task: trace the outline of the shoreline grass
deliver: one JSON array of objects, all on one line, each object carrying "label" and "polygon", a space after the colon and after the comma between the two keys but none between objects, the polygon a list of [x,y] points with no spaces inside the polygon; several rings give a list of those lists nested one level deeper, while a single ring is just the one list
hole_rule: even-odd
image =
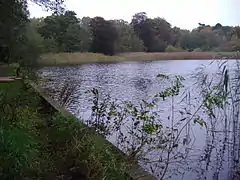
[{"label": "shoreline grass", "polygon": [[176,52],[166,53],[168,52],[162,53],[149,53],[141,52],[127,53],[123,53],[117,54],[113,56],[108,56],[98,53],[83,53],[77,52],[75,53],[58,53],[52,54],[54,53],[43,54],[38,61],[39,66],[48,66],[71,65],[79,65],[89,63],[110,63],[128,61],[144,61],[167,60],[200,60],[219,59],[223,58],[230,59],[235,59],[240,56],[235,52]]},{"label": "shoreline grass", "polygon": [[1,83],[0,86],[0,117],[1,122],[0,127],[0,146],[0,161],[5,163],[0,163],[0,178],[3,179],[76,179],[113,179],[117,180],[124,179],[128,179],[125,174],[125,166],[124,160],[119,157],[112,151],[111,147],[106,146],[95,133],[84,127],[81,122],[76,119],[69,117],[65,117],[58,113],[45,101],[27,84],[22,81],[16,81],[12,83]]}]

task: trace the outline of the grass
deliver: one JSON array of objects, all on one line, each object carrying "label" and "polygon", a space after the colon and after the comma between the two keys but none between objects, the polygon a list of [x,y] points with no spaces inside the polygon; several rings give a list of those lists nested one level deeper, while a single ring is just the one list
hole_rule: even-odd
[{"label": "grass", "polygon": [[125,161],[115,153],[111,146],[106,145],[101,138],[75,118],[69,117],[65,117],[58,113],[29,86],[21,81],[17,81],[10,83],[1,83],[0,86],[0,179],[77,179],[107,179],[111,180],[128,179],[125,175]]},{"label": "grass", "polygon": [[106,56],[102,54],[96,53],[81,53],[78,52],[74,53],[59,53],[53,54],[51,53],[42,55],[41,57],[38,61],[39,64],[45,66],[66,65],[74,65],[87,63],[106,62],[136,61],[141,60],[139,61],[146,60],[179,60],[208,59],[212,59],[224,57],[228,58],[228,59],[236,57],[236,53],[232,52],[223,52],[219,53],[215,52],[181,52],[159,53],[147,53],[143,52],[127,53],[121,53],[114,56]]},{"label": "grass", "polygon": [[0,64],[0,77],[3,76],[16,76],[16,68],[17,64],[13,64],[9,65],[5,64]]}]

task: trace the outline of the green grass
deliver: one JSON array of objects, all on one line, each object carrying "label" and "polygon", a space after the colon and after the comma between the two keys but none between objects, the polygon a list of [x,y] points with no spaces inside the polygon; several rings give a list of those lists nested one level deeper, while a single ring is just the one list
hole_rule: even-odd
[{"label": "green grass", "polygon": [[0,77],[5,76],[16,76],[16,70],[17,64],[15,64],[7,65],[5,64],[3,65],[4,64],[0,65]]},{"label": "green grass", "polygon": [[112,147],[105,143],[102,138],[93,131],[88,128],[75,118],[71,117],[64,117],[58,113],[45,101],[27,84],[25,84],[21,81],[16,81],[12,83],[0,83],[0,179],[95,179],[107,179],[111,180],[128,179],[125,175],[125,160],[115,152]]},{"label": "green grass", "polygon": [[106,56],[102,54],[98,53],[80,53],[76,52],[78,53],[54,53],[56,54],[51,53],[42,55],[40,59],[38,61],[39,64],[45,66],[67,65],[74,65],[87,63],[104,62],[116,62],[127,61],[158,60],[180,60],[207,59],[222,58],[220,57],[232,58],[236,57],[236,53],[232,52],[177,52],[155,53],[147,53],[143,52],[127,53],[121,53],[114,56]]}]

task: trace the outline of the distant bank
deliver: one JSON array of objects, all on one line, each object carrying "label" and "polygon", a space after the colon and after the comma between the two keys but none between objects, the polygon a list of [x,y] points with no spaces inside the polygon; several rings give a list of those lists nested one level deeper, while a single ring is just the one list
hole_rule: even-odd
[{"label": "distant bank", "polygon": [[187,52],[155,53],[136,52],[132,53],[125,53],[117,54],[113,56],[107,56],[102,54],[96,53],[83,53],[77,52],[75,53],[54,53],[46,54],[42,55],[38,62],[40,65],[45,66],[71,65],[75,65],[88,63],[103,62],[119,62],[123,61],[154,60],[196,60],[203,59],[201,60],[207,59],[205,60],[214,59],[239,59],[240,57],[240,53],[234,52]]}]

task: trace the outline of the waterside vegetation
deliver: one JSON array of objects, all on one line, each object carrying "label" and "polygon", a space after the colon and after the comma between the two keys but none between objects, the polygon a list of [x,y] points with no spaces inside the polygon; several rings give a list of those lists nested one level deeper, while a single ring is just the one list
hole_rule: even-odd
[{"label": "waterside vegetation", "polygon": [[[30,19],[26,0],[5,0],[0,5],[0,61],[9,64],[16,61],[22,69],[21,73],[22,80],[5,83],[0,83],[0,179],[7,179],[103,179],[109,180],[128,179],[125,173],[128,168],[125,161],[116,154],[113,149],[100,141],[95,132],[106,138],[117,134],[117,146],[127,154],[129,159],[134,162],[140,162],[150,172],[160,179],[170,178],[173,174],[169,173],[169,165],[186,156],[177,148],[189,143],[189,139],[181,136],[184,128],[191,124],[195,124],[208,130],[214,128],[220,117],[226,116],[226,110],[230,110],[233,123],[237,127],[239,117],[239,62],[235,63],[236,71],[230,75],[225,61],[217,63],[218,67],[218,75],[213,84],[213,78],[204,73],[204,69],[199,70],[196,86],[200,87],[197,106],[190,108],[191,104],[180,110],[176,117],[174,99],[181,93],[184,86],[184,77],[160,74],[156,77],[161,79],[165,88],[146,101],[136,104],[114,100],[108,96],[100,98],[101,93],[96,89],[88,90],[86,94],[91,97],[92,106],[91,120],[83,120],[91,129],[85,127],[82,122],[70,117],[64,117],[58,113],[31,88],[25,81],[30,78],[32,74],[25,74],[30,67],[31,73],[37,62],[47,65],[66,64],[77,64],[81,61],[87,62],[122,60],[132,60],[181,59],[197,59],[205,57],[214,57],[215,53],[210,53],[206,51],[221,52],[239,50],[240,28],[224,26],[219,23],[213,26],[201,24],[195,29],[190,31],[171,26],[167,21],[161,18],[148,18],[146,14],[142,12],[134,15],[131,23],[120,20],[106,20],[102,17],[86,18],[79,19],[73,11],[64,11],[59,5],[63,1],[39,0],[32,0],[36,3],[57,11],[53,15],[38,19]],[[158,104],[169,100],[171,104],[169,119],[173,124],[165,127],[157,108]],[[63,106],[71,101],[71,94],[64,96],[60,90],[60,99],[64,98]],[[234,179],[239,166],[235,162],[231,172]],[[153,161],[147,155],[159,152]],[[236,127],[232,127],[235,136],[239,135]],[[181,171],[183,166],[179,162],[177,171]],[[230,128],[225,121],[225,132]],[[132,126],[125,126],[127,122],[131,122]],[[223,151],[226,147],[222,147],[219,152]],[[205,112],[204,116],[199,112]],[[163,54],[158,52],[169,52]]]},{"label": "waterside vegetation", "polygon": [[15,82],[0,83],[0,118],[1,122],[0,129],[0,178],[3,179],[89,179],[128,179],[126,172],[127,165],[124,158],[120,156],[93,131],[87,128],[81,122],[70,116],[66,117],[59,113],[47,102],[27,84],[20,80]]},{"label": "waterside vegetation", "polygon": [[[225,165],[223,153],[227,153],[226,140],[234,139],[233,146],[237,146],[236,141],[238,136],[239,104],[239,61],[226,61],[214,61],[210,64],[205,66],[201,66],[197,69],[191,75],[193,81],[191,87],[186,87],[185,84],[190,83],[181,76],[158,74],[157,77],[159,84],[159,92],[149,97],[134,103],[129,100],[116,99],[105,93],[100,91],[96,88],[88,90],[84,96],[89,99],[88,104],[89,110],[91,114],[83,119],[84,123],[93,128],[104,137],[111,140],[117,147],[127,154],[129,158],[140,163],[144,168],[161,180],[166,179],[170,179],[174,176],[178,177],[184,175],[186,171],[195,175],[194,177],[215,178],[216,174],[220,176]],[[56,80],[46,80],[42,85],[50,94],[60,102],[64,99],[62,104],[66,108],[74,107],[78,104],[79,90],[73,91],[74,87],[80,85],[76,81],[67,79],[66,82],[60,82]],[[193,148],[195,144],[195,138],[199,140],[199,134],[194,134],[194,130],[206,132],[206,145],[199,151]],[[238,179],[238,165],[236,162],[233,167],[228,168],[229,174],[233,179]],[[216,67],[216,71],[213,76],[207,73],[209,67]],[[208,171],[209,166],[215,166],[217,164],[219,169]],[[230,165],[236,157],[228,156]],[[77,113],[78,109],[73,108],[72,112]],[[212,139],[211,143],[207,139]],[[66,92],[65,96],[62,92]],[[190,156],[193,152],[194,156]],[[230,64],[234,66],[229,67]]]},{"label": "waterside vegetation", "polygon": [[129,61],[144,61],[167,60],[199,60],[222,59],[236,59],[240,57],[240,53],[234,52],[178,52],[170,52],[172,53],[162,52],[148,53],[144,52],[124,53],[120,53],[112,56],[108,56],[100,53],[88,53],[90,52],[85,53],[81,52],[68,53],[64,52],[66,53],[49,53],[41,55],[41,56],[38,60],[38,65],[41,66],[48,66],[75,65],[79,65],[87,63],[109,63]]},{"label": "waterside vegetation", "polygon": [[[71,64],[83,62],[103,61],[107,60],[114,61],[128,60],[171,59],[210,59],[220,52],[232,52],[239,51],[240,43],[240,29],[238,26],[234,27],[220,24],[210,25],[199,23],[198,27],[192,30],[187,30],[172,26],[168,21],[163,18],[158,17],[154,18],[149,18],[145,12],[140,12],[133,15],[131,22],[127,22],[121,19],[106,20],[102,17],[86,17],[78,18],[75,12],[71,11],[66,11],[58,6],[64,1],[54,0],[33,0],[35,3],[54,10],[53,14],[44,18],[36,18],[30,19],[26,0],[19,2],[15,0],[5,1],[0,5],[1,16],[0,21],[0,33],[1,38],[0,45],[0,61],[7,63],[17,62],[23,66],[36,65],[36,61],[43,64],[56,64],[65,64],[66,59]],[[78,53],[70,55],[68,53]],[[73,56],[73,60],[68,59]],[[55,55],[51,54],[58,53]]]}]

